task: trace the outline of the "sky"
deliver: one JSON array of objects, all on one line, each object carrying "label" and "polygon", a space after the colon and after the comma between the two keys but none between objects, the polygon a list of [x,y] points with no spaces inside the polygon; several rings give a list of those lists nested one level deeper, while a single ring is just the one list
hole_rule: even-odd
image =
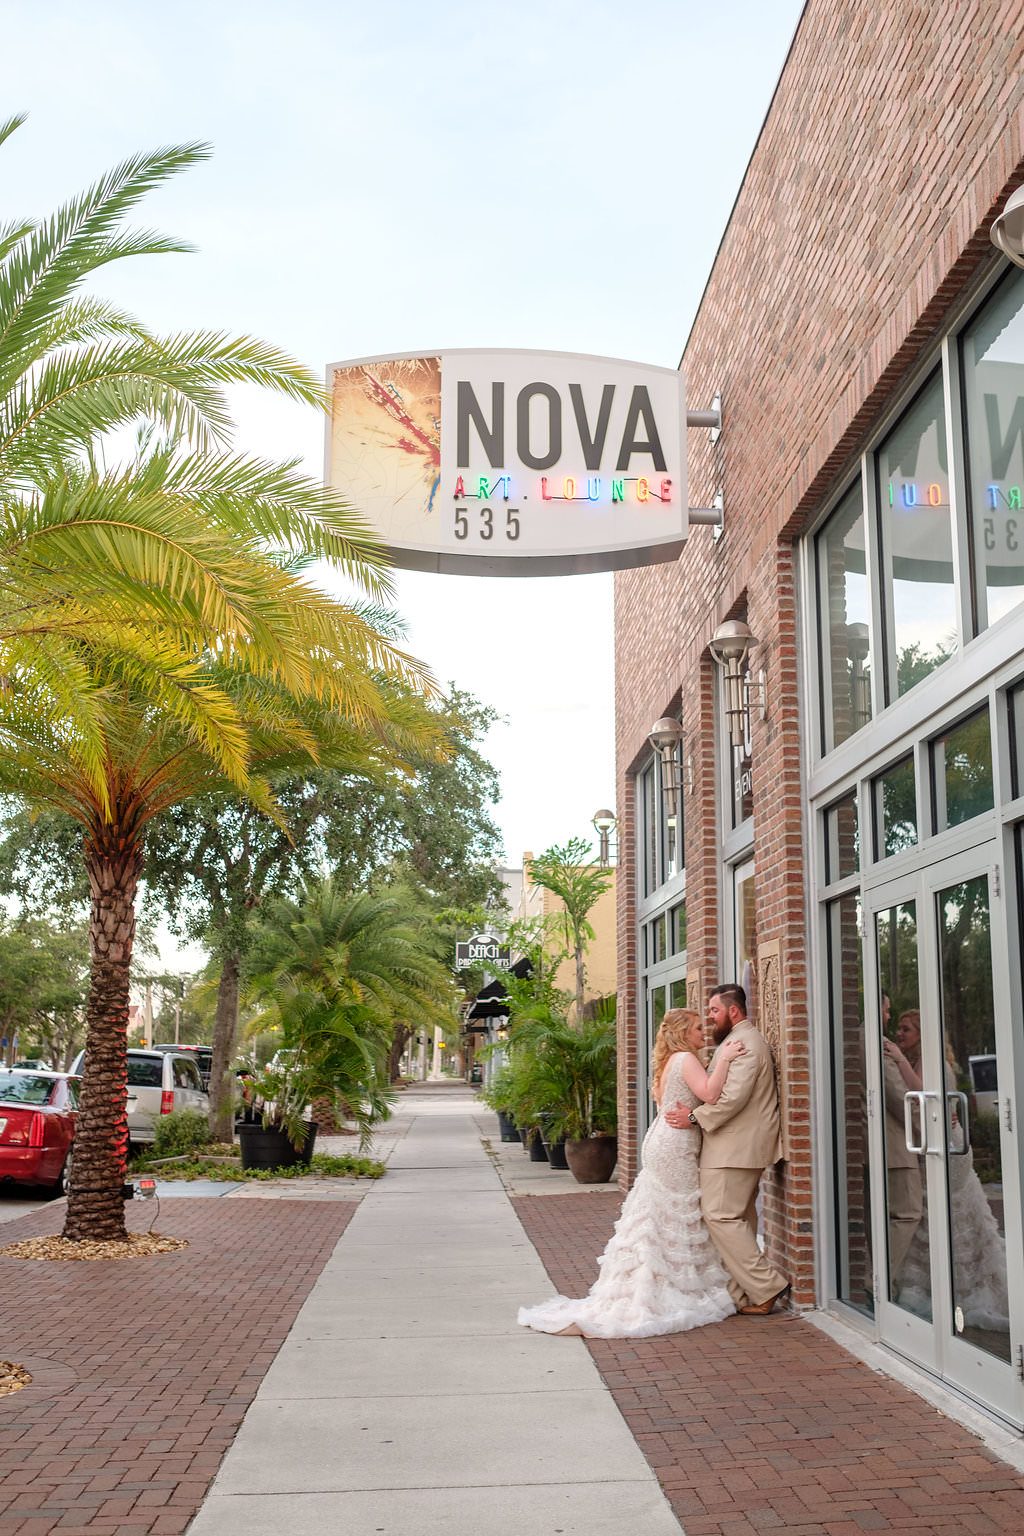
[{"label": "sky", "polygon": [[[516,5],[294,0],[286,7],[257,0],[183,0],[172,8],[111,0],[5,0],[0,115],[28,111],[30,120],[0,151],[3,218],[44,215],[126,156],[170,143],[209,142],[213,157],[150,197],[136,222],[190,240],[197,252],[121,263],[106,269],[100,291],[165,333],[208,328],[263,337],[319,372],[338,359],[464,347],[531,348],[589,353],[675,367],[802,9],[802,0],[574,0],[517,0]],[[408,622],[408,645],[446,683],[453,680],[501,713],[483,749],[501,773],[502,798],[495,810],[509,861],[578,835],[593,837],[590,819],[598,807],[614,807],[612,576],[495,579],[397,572],[395,605]],[[238,448],[303,461],[312,475],[323,472],[323,425],[316,413],[249,391],[232,393]]]}]

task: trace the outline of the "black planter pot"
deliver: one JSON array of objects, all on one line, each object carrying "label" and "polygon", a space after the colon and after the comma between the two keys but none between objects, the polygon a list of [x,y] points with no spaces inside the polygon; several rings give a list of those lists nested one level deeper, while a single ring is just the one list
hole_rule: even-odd
[{"label": "black planter pot", "polygon": [[499,1110],[498,1115],[501,1143],[516,1143],[519,1139],[519,1131],[512,1116],[505,1111]]},{"label": "black planter pot", "polygon": [[524,1150],[528,1150],[529,1142],[530,1128],[523,1126],[517,1126],[517,1133]]},{"label": "black planter pot", "polygon": [[241,1163],[243,1170],[252,1169],[260,1170],[290,1167],[301,1165],[310,1166],[317,1133],[317,1122],[307,1122],[307,1130],[304,1144],[301,1148],[295,1148],[284,1131],[276,1128],[264,1128],[262,1124],[242,1123],[237,1127],[240,1143]]},{"label": "black planter pot", "polygon": [[531,1162],[548,1162],[548,1154],[539,1128],[533,1127],[528,1133],[528,1154]]},{"label": "black planter pot", "polygon": [[565,1151],[565,1138],[553,1141],[545,1136],[544,1143],[547,1151],[549,1164],[554,1170],[568,1170],[569,1166]]}]

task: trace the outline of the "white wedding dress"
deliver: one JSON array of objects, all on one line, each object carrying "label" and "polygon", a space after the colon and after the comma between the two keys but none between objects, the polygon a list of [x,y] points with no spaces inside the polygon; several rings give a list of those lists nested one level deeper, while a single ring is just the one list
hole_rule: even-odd
[{"label": "white wedding dress", "polygon": [[[604,1254],[599,1258],[600,1274],[587,1296],[579,1300],[557,1296],[539,1305],[518,1310],[518,1323],[536,1330],[554,1334],[575,1323],[587,1337],[639,1338],[679,1332],[725,1319],[736,1311],[727,1289],[727,1277],[701,1218],[699,1199],[698,1134],[670,1127],[659,1114],[643,1140],[641,1173],[627,1197]],[[677,1099],[689,1108],[698,1102],[686,1085],[678,1055],[666,1067],[663,1103],[670,1107]]]}]

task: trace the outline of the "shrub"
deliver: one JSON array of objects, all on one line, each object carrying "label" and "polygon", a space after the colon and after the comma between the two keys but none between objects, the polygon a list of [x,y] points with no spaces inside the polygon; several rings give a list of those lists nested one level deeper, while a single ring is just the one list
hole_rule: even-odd
[{"label": "shrub", "polygon": [[150,1155],[155,1158],[177,1156],[188,1152],[195,1148],[207,1146],[214,1138],[209,1128],[207,1116],[199,1110],[186,1109],[172,1112],[168,1115],[159,1117],[156,1124],[155,1141]]}]

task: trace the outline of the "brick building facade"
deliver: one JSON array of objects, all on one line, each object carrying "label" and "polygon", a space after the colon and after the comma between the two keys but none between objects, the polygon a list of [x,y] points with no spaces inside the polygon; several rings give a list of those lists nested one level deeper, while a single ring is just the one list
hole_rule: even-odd
[{"label": "brick building facade", "polygon": [[[970,1371],[938,1335],[952,1326],[958,1347],[971,1341],[971,1320],[947,1322],[939,1292],[952,1288],[949,1317],[957,1318],[956,1229],[943,1266],[939,1225],[931,1224],[933,1315],[913,1314],[879,1257],[887,1223],[881,1102],[880,955],[896,976],[896,936],[913,923],[913,998],[904,943],[902,1005],[938,997],[949,1034],[952,918],[924,940],[925,897],[885,887],[869,821],[889,793],[888,764],[909,761],[918,775],[915,847],[883,839],[893,872],[927,892],[940,861],[982,846],[964,819],[934,820],[935,745],[970,710],[991,709],[996,799],[975,824],[1005,861],[1019,858],[1020,801],[1010,775],[1024,605],[1013,615],[1017,566],[980,550],[1009,530],[1021,493],[991,466],[983,493],[970,434],[991,396],[959,357],[992,333],[1006,352],[1014,327],[986,319],[998,303],[1017,314],[1010,264],[993,250],[988,228],[1024,175],[1024,4],[1018,1],[809,0],[719,248],[683,357],[689,406],[702,410],[721,395],[723,431],[690,431],[690,503],[724,497],[724,535],[696,526],[678,562],[615,576],[616,732],[619,828],[620,1172],[631,1183],[647,1114],[648,1047],[661,1011],[680,1000],[703,1010],[708,989],[751,959],[752,1015],[777,1047],[787,1157],[764,1181],[764,1237],[802,1305],[845,1306],[876,1336],[959,1389]],[[1022,1081],[1018,898],[1000,908],[997,862],[985,932],[994,971],[991,1036],[1003,1086]],[[720,675],[707,644],[725,619],[744,619],[755,638],[749,676],[765,675],[766,709],[751,708],[749,759],[732,758],[723,732]],[[1021,1329],[1013,1317],[1007,1330],[976,1327],[977,1399],[1021,1424],[1024,1405],[1010,1378],[1008,1351]],[[684,860],[669,846],[679,827],[651,831],[665,809],[648,732],[663,715],[676,716],[685,730],[678,760]],[[837,607],[864,594],[864,666],[837,645]],[[954,615],[950,645],[907,627],[934,591]],[[830,875],[826,843],[852,805],[862,828]],[[926,1201],[941,1199],[941,1161],[951,1201],[953,1158],[923,1157]],[[1002,1186],[1008,1207],[1021,1182],[1018,1151],[1003,1140]],[[1021,1263],[1019,1208],[1007,1215],[1003,1237],[1012,1279]],[[1012,400],[997,419],[1010,474],[1017,466]],[[940,888],[943,900],[983,878],[969,861]],[[940,445],[930,481],[914,477],[933,439]],[[921,1047],[927,1071],[941,1071],[942,1041]],[[929,422],[907,450],[914,409]],[[898,523],[931,505],[937,522]],[[915,656],[925,667],[916,685],[907,681]],[[1024,366],[1023,350],[991,366]],[[854,534],[840,538],[839,503]],[[873,1159],[874,1238],[867,1171]]]}]

